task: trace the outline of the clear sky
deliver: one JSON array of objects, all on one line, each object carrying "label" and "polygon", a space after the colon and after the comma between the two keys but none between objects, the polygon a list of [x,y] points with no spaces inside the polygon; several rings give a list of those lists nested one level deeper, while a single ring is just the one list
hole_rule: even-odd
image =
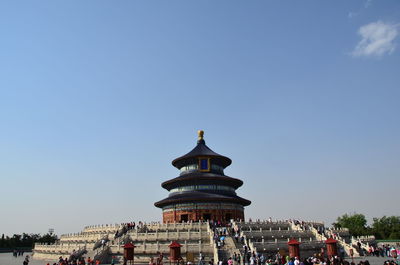
[{"label": "clear sky", "polygon": [[368,218],[399,214],[400,156],[400,2],[395,0],[289,1],[10,1],[0,2],[0,233],[44,232],[53,227],[56,233],[78,232],[86,225],[136,220],[161,221],[161,211],[152,204],[168,196],[159,183],[177,176],[179,172],[170,164],[173,159],[190,151],[196,144],[197,130],[204,129],[206,144],[215,151],[231,158],[234,163],[224,172],[245,182],[237,193],[253,202],[245,211],[246,218],[299,218],[324,221],[329,225],[338,215],[355,212],[364,213]]}]

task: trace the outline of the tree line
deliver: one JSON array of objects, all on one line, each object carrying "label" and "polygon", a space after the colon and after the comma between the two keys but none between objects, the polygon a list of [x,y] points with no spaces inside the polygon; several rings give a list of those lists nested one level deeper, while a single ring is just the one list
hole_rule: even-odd
[{"label": "tree line", "polygon": [[27,248],[33,248],[34,244],[37,243],[53,243],[58,239],[56,235],[52,234],[47,234],[43,235],[37,234],[31,234],[23,233],[22,235],[20,234],[14,234],[12,237],[6,236],[3,233],[0,240],[0,248],[5,249]]},{"label": "tree line", "polygon": [[345,214],[337,218],[336,222],[332,224],[336,228],[348,228],[351,235],[356,236],[374,235],[376,239],[400,239],[400,216],[384,216],[380,218],[373,218],[373,221],[371,225],[367,225],[367,221],[365,215],[356,213],[352,214]]}]

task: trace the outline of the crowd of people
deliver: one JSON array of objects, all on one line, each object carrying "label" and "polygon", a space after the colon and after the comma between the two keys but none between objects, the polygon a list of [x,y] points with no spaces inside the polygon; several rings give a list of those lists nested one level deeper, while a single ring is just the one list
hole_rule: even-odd
[{"label": "crowd of people", "polygon": [[[101,264],[100,260],[96,259],[96,260],[89,257],[85,259],[84,257],[81,257],[77,259],[62,258],[64,257],[60,256],[58,262],[56,263],[51,264],[54,265],[97,265]],[[113,256],[111,260],[111,264],[113,265],[116,264],[117,260],[115,256]],[[48,265],[52,265],[49,263],[45,264]]]},{"label": "crowd of people", "polygon": [[[317,256],[305,258],[301,260],[297,257],[291,258],[288,256],[281,256],[278,252],[273,258],[262,255],[258,255],[253,252],[252,254],[248,255],[249,251],[244,255],[234,253],[233,257],[231,257],[227,260],[223,260],[219,261],[217,265],[236,265],[240,264],[251,265],[356,265],[355,261],[349,261],[344,259],[337,256],[329,258],[315,257]],[[400,265],[395,259],[392,259],[384,261],[383,265]],[[363,260],[358,262],[358,265],[370,265],[369,260]]]},{"label": "crowd of people", "polygon": [[13,253],[14,258],[15,257],[22,256],[24,255],[24,251],[22,250],[14,250]]},{"label": "crowd of people", "polygon": [[164,255],[162,252],[158,252],[156,258],[152,257],[150,258],[149,265],[163,265]]},{"label": "crowd of people", "polygon": [[400,247],[396,248],[393,246],[388,245],[386,244],[387,245],[377,246],[372,246],[374,245],[369,246],[368,250],[366,254],[371,256],[382,257],[392,257],[396,256],[396,257],[400,256]]}]

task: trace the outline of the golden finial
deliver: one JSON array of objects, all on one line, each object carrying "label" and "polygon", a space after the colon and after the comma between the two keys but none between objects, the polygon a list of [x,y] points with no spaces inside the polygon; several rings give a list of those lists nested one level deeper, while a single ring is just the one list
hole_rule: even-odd
[{"label": "golden finial", "polygon": [[199,130],[198,133],[198,140],[203,140],[204,132],[203,130]]}]

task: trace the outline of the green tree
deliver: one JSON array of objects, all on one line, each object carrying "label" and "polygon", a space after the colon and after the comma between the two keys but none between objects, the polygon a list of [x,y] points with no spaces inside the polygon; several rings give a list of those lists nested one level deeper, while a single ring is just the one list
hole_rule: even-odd
[{"label": "green tree", "polygon": [[3,234],[0,240],[0,248],[9,248],[13,249],[22,247],[25,248],[32,248],[36,242],[45,243],[53,243],[58,239],[56,235],[52,234],[46,234],[42,236],[39,234],[30,234],[24,233],[22,234],[23,235],[15,234],[11,237],[6,236],[5,238]]},{"label": "green tree", "polygon": [[42,235],[44,236],[38,237],[35,241],[35,242],[46,243],[55,243],[58,239],[56,235],[48,233],[49,234]]},{"label": "green tree", "polygon": [[377,239],[400,239],[400,216],[390,216],[388,217],[384,216],[380,218],[373,218],[373,220],[372,229],[373,233]]},{"label": "green tree", "polygon": [[336,222],[332,224],[335,226],[333,227],[340,228],[348,228],[350,233],[351,234],[355,236],[359,236],[368,234],[367,221],[364,215],[355,213],[353,214],[345,214],[337,218]]}]

